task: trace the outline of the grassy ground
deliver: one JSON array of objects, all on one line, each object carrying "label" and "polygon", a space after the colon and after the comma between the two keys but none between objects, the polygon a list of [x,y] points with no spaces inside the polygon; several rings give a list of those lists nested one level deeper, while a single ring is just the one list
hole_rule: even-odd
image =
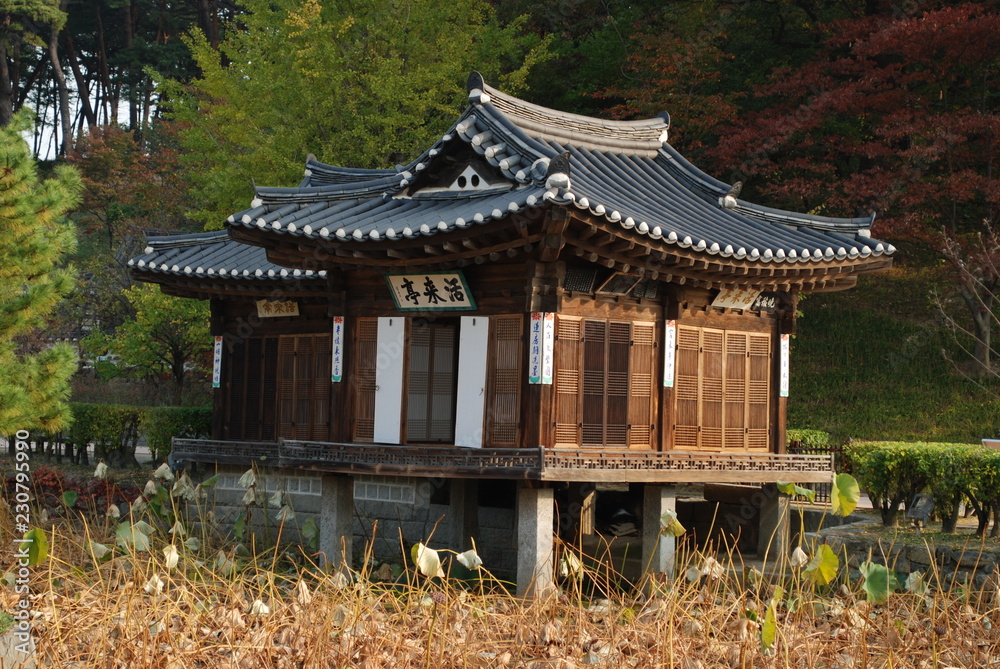
[{"label": "grassy ground", "polygon": [[[892,271],[861,279],[857,288],[840,293],[813,295],[802,301],[798,332],[793,344],[788,421],[790,427],[820,429],[833,433],[836,438],[959,442],[972,443],[1000,433],[1000,385],[994,381],[981,386],[965,378],[944,354],[960,360],[962,355],[943,328],[933,293],[948,284],[945,267],[916,259],[904,250]],[[946,299],[946,307],[961,314],[960,306]]]}]

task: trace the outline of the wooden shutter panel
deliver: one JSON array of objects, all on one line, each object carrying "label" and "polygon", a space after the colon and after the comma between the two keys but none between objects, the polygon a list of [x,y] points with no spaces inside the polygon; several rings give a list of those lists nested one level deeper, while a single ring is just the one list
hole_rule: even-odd
[{"label": "wooden shutter panel", "polygon": [[312,440],[323,441],[329,439],[330,433],[330,418],[331,384],[330,377],[332,346],[332,334],[317,334],[312,336],[311,385],[309,389],[310,393],[311,416],[308,424],[310,429],[307,438]]},{"label": "wooden shutter panel", "polygon": [[636,322],[632,324],[632,336],[629,360],[629,423],[628,444],[629,448],[647,448],[652,446],[652,435],[653,372],[655,361],[655,337],[656,327],[654,323]]},{"label": "wooden shutter panel", "polygon": [[607,338],[608,324],[604,321],[585,319],[583,325],[582,387],[581,424],[581,445],[586,446],[604,446],[605,399],[607,360]]},{"label": "wooden shutter panel", "polygon": [[747,333],[727,331],[725,335],[726,355],[726,373],[724,393],[725,448],[746,448],[747,402],[748,351],[747,347],[748,337]]},{"label": "wooden shutter panel", "polygon": [[704,448],[719,449],[723,448],[723,385],[725,364],[724,349],[724,334],[721,330],[703,329],[702,334],[701,437],[700,446]]},{"label": "wooden shutter panel", "polygon": [[699,446],[698,431],[700,412],[700,395],[701,329],[678,324],[677,329],[677,340],[675,393],[676,403],[674,433],[674,447],[678,449],[695,449]]},{"label": "wooden shutter panel", "polygon": [[583,327],[581,319],[567,316],[556,315],[554,353],[555,376],[554,381],[555,388],[554,415],[555,430],[554,447],[579,447],[581,443],[580,418],[581,386],[581,364]]},{"label": "wooden shutter panel", "polygon": [[600,443],[609,448],[628,448],[628,438],[630,386],[629,382],[632,332],[631,323],[612,321],[607,324],[607,343],[605,389],[604,440]]},{"label": "wooden shutter panel", "polygon": [[235,340],[229,353],[229,357],[224,367],[227,371],[228,381],[227,385],[228,389],[227,409],[224,430],[225,439],[241,440],[246,438],[245,411],[247,357],[246,352],[246,340]]},{"label": "wooden shutter panel", "polygon": [[375,382],[378,342],[378,318],[356,318],[354,324],[354,375],[355,405],[354,410],[353,441],[370,442],[374,441]]},{"label": "wooden shutter panel", "polygon": [[771,382],[771,358],[772,340],[769,335],[749,334],[748,339],[748,381],[747,447],[757,449],[770,449],[769,431]]},{"label": "wooden shutter panel", "polygon": [[278,349],[279,345],[278,337],[268,337],[263,339],[262,364],[263,369],[261,387],[260,424],[260,432],[253,437],[265,441],[276,440],[277,420]]},{"label": "wooden shutter panel", "polygon": [[492,377],[490,385],[492,395],[489,399],[487,420],[488,440],[489,445],[495,447],[513,447],[519,445],[521,389],[523,381],[522,375],[523,317],[518,314],[492,317]]}]

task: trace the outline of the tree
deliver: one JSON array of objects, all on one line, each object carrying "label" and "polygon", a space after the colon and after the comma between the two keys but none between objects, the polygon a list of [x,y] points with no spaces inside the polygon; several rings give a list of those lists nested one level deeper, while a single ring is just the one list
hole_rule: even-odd
[{"label": "tree", "polygon": [[20,351],[19,340],[32,334],[73,286],[73,271],[60,265],[61,258],[75,247],[73,228],[64,222],[64,216],[77,202],[81,187],[79,177],[71,167],[59,166],[52,179],[42,181],[26,144],[19,134],[30,126],[30,117],[22,113],[15,116],[10,124],[0,129],[0,434],[11,434],[20,429],[54,431],[65,427],[68,417],[66,402],[69,391],[69,380],[76,368],[75,352],[65,345],[46,348],[33,355],[25,355]]},{"label": "tree", "polygon": [[[959,291],[968,286],[956,257],[987,270],[991,265],[974,260],[980,234],[995,218],[995,208],[1000,202],[1000,180],[997,175],[997,142],[1000,137],[1000,85],[996,76],[1000,63],[1000,19],[995,1],[928,8],[914,3],[906,13],[893,5],[867,15],[830,23],[818,54],[800,68],[779,70],[758,93],[763,110],[744,114],[722,134],[714,159],[720,170],[732,170],[749,183],[745,192],[762,194],[779,205],[826,215],[851,215],[878,212],[874,235],[918,241],[953,261]],[[991,320],[977,313],[983,301],[966,296],[977,342],[974,354],[984,370],[989,368]],[[999,285],[996,277],[980,276],[983,285]]]},{"label": "tree", "polygon": [[443,133],[465,102],[462,85],[473,68],[510,90],[520,88],[531,65],[545,56],[545,43],[534,36],[521,36],[518,24],[500,26],[485,0],[456,0],[452,2],[360,0],[352,3],[322,3],[317,0],[249,0],[240,22],[246,29],[229,31],[216,52],[206,37],[197,32],[189,43],[202,75],[189,89],[166,81],[162,87],[171,100],[171,117],[187,125],[182,137],[201,210],[197,218],[217,228],[227,215],[246,206],[252,196],[251,183],[253,178],[265,178],[274,185],[298,182],[305,157],[311,152],[327,162],[364,167],[384,167],[411,159]]},{"label": "tree", "polygon": [[109,351],[120,356],[120,366],[134,367],[139,375],[148,377],[166,374],[173,379],[176,403],[181,405],[190,365],[210,348],[208,304],[202,301],[165,295],[156,286],[149,284],[137,284],[124,292],[135,311],[111,336],[98,332],[88,336],[84,345],[89,352],[94,353]]},{"label": "tree", "polygon": [[58,33],[65,21],[65,13],[61,11],[59,0],[0,0],[0,126],[6,126],[12,121],[14,112],[22,106],[32,85],[47,65],[48,53],[38,46],[48,42],[52,31]]}]

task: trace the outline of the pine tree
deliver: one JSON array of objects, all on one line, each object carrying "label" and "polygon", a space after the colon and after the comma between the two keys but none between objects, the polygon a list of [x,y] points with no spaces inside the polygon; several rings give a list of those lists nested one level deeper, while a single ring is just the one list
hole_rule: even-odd
[{"label": "pine tree", "polygon": [[69,346],[54,346],[29,356],[19,351],[19,342],[43,325],[46,317],[74,285],[73,271],[61,265],[61,257],[75,247],[75,233],[63,216],[78,202],[81,185],[78,174],[67,165],[56,168],[53,178],[41,181],[37,166],[20,134],[30,126],[30,116],[19,112],[8,126],[0,128],[0,434],[12,434],[21,429],[55,431],[65,426],[68,416],[69,379],[75,370],[76,354]]}]

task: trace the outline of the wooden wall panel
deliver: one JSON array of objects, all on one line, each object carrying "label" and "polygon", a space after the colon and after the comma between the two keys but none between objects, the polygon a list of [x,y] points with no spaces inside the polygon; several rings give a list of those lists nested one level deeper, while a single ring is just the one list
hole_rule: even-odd
[{"label": "wooden wall panel", "polygon": [[354,363],[353,368],[354,404],[352,437],[353,441],[364,442],[374,442],[375,400],[376,373],[378,346],[378,318],[358,318],[354,320]]},{"label": "wooden wall panel", "polygon": [[583,319],[557,314],[555,321],[554,365],[555,369],[553,419],[555,430],[554,447],[578,447],[581,442],[581,397],[580,393],[581,379],[581,361],[583,345]]}]

